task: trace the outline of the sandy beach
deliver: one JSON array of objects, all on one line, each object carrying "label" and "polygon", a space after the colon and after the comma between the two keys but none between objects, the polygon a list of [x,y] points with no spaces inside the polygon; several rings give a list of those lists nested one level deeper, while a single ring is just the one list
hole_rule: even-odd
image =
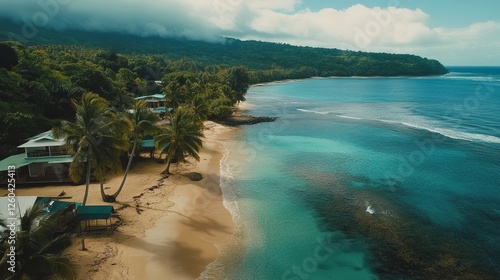
[{"label": "sandy beach", "polygon": [[[86,250],[82,251],[82,237],[75,237],[73,245],[66,252],[78,266],[78,275],[80,279],[197,279],[210,263],[214,261],[219,254],[219,248],[232,240],[234,230],[231,214],[224,206],[219,185],[220,162],[223,152],[222,143],[224,135],[234,129],[211,122],[205,122],[205,137],[200,155],[200,162],[191,159],[189,163],[171,166],[171,171],[176,174],[164,179],[161,173],[166,166],[155,159],[147,158],[146,154],[136,161],[134,168],[130,171],[125,186],[116,203],[105,203],[101,200],[98,183],[90,186],[88,205],[112,205],[117,212],[112,221],[117,225],[113,233],[83,234]],[[73,198],[67,200],[79,202],[83,199],[85,186],[60,185],[41,187],[21,187],[17,189],[17,195],[56,196],[63,191]],[[107,193],[112,193],[119,185],[122,176],[118,176],[105,183]],[[201,181],[194,182],[182,175],[189,172],[199,172],[204,176]]]}]

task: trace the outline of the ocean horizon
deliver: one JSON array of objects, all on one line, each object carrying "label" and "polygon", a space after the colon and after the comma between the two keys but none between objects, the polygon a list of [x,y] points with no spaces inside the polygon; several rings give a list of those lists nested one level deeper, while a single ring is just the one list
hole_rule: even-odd
[{"label": "ocean horizon", "polygon": [[448,67],[450,74],[430,77],[319,78],[270,83],[251,87],[246,95],[248,111],[244,112],[251,115],[278,117],[275,122],[242,127],[225,142],[226,150],[221,163],[221,186],[226,207],[232,213],[238,241],[222,249],[221,257],[209,266],[200,279],[497,279],[500,275],[500,158],[500,67]]}]

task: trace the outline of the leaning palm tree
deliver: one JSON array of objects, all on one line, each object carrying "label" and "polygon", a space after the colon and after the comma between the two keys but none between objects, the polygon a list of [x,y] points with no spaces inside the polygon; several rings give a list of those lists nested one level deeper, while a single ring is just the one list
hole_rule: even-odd
[{"label": "leaning palm tree", "polygon": [[[122,190],[126,180],[128,173],[130,169],[133,158],[136,152],[137,147],[144,136],[154,134],[158,129],[155,123],[158,121],[158,117],[153,113],[149,110],[145,102],[140,100],[135,103],[131,113],[128,114],[128,117],[131,122],[132,127],[131,128],[130,135],[132,139],[133,145],[121,184],[116,192],[110,196],[106,196],[103,192],[102,195],[108,201],[116,201],[117,196],[119,195]],[[103,187],[100,191],[104,192]]]},{"label": "leaning palm tree", "polygon": [[121,171],[122,167],[120,157],[121,152],[128,150],[129,143],[128,136],[131,126],[130,122],[125,116],[121,116],[113,112],[110,108],[107,100],[94,93],[89,92],[82,96],[80,101],[72,100],[72,103],[76,111],[76,118],[75,122],[62,121],[61,126],[53,128],[53,133],[56,138],[65,137],[66,144],[73,155],[73,160],[69,169],[69,175],[74,182],[80,182],[85,172],[85,180],[86,188],[82,204],[85,205],[87,201],[92,170],[94,176],[98,181],[102,181],[106,174],[115,174]]},{"label": "leaning palm tree", "polygon": [[[10,239],[5,238],[0,246],[0,254],[2,257],[0,261],[0,279],[46,279],[51,276],[56,275],[64,279],[76,279],[76,272],[74,264],[65,256],[62,255],[63,251],[71,245],[70,233],[58,235],[56,234],[57,228],[56,222],[60,212],[43,215],[47,212],[44,212],[43,205],[39,204],[27,210],[21,219],[21,226],[15,237],[15,243]],[[14,273],[7,268],[11,267],[9,255],[11,246],[15,247],[15,266]]]},{"label": "leaning palm tree", "polygon": [[198,124],[194,121],[190,111],[180,106],[172,116],[171,123],[164,128],[164,131],[155,137],[155,146],[160,149],[167,155],[166,160],[167,168],[161,173],[170,174],[169,170],[172,159],[175,158],[178,162],[185,161],[186,157],[190,155],[198,161],[200,160],[198,153],[202,145],[202,140],[203,134]]}]

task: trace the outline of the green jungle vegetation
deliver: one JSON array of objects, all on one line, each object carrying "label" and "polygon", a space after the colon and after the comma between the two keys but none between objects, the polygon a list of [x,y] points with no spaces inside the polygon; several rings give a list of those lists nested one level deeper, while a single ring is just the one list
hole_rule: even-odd
[{"label": "green jungle vegetation", "polygon": [[62,31],[56,31],[38,28],[31,29],[7,20],[0,20],[0,40],[12,40],[29,45],[45,45],[52,44],[75,45],[110,50],[117,53],[130,54],[160,54],[171,60],[186,58],[197,61],[203,65],[222,64],[232,66],[244,66],[253,70],[263,70],[253,74],[252,82],[265,82],[283,79],[307,78],[314,76],[415,76],[438,75],[448,73],[445,67],[437,61],[407,54],[374,53],[327,48],[305,47],[294,46],[287,44],[256,41],[243,41],[235,39],[221,37],[219,41],[214,43],[188,40],[180,38],[140,37],[132,35],[113,33],[78,31],[74,30]]},{"label": "green jungle vegetation", "polygon": [[[203,113],[206,118],[213,120],[223,119],[231,115],[235,104],[244,100],[244,96],[250,84],[249,72],[245,67],[213,66],[204,66],[190,59],[170,60],[161,55],[125,55],[112,52],[106,50],[64,45],[26,46],[16,42],[2,42],[0,46],[0,96],[0,159],[16,152],[16,147],[27,138],[58,125],[61,120],[74,120],[75,112],[70,101],[78,99],[86,92],[93,92],[106,99],[116,112],[123,112],[133,107],[135,97],[165,92],[168,107],[176,108],[182,105],[188,105]],[[163,86],[154,82],[162,80]]]},{"label": "green jungle vegetation", "polygon": [[[21,217],[20,229],[12,239],[8,229],[0,233],[0,254],[2,257],[0,260],[0,279],[67,279],[69,280],[76,279],[76,264],[69,259],[66,255],[62,255],[65,249],[71,246],[71,233],[61,233],[57,220],[63,219],[63,215],[61,211],[47,213],[42,204],[38,204],[26,210],[28,211]],[[10,257],[7,256],[15,252],[15,269],[11,270]],[[8,220],[0,218],[0,225],[7,228]]]},{"label": "green jungle vegetation", "polygon": [[[307,78],[317,76],[409,76],[438,75],[447,73],[446,68],[438,61],[410,55],[358,52],[334,49],[290,46],[292,45],[222,38],[218,43],[151,37],[145,38],[130,35],[79,31],[56,31],[37,28],[24,36],[20,36],[23,26],[6,20],[0,20],[0,45],[0,155],[0,159],[16,152],[16,147],[29,137],[56,126],[62,120],[74,120],[75,112],[71,105],[71,100],[80,98],[85,92],[93,92],[108,100],[113,108],[118,112],[131,108],[135,97],[160,93],[166,93],[168,107],[175,108],[188,103],[204,112],[208,120],[223,120],[232,114],[235,104],[245,100],[244,96],[250,84],[288,79]],[[163,81],[160,86],[155,81]]]}]

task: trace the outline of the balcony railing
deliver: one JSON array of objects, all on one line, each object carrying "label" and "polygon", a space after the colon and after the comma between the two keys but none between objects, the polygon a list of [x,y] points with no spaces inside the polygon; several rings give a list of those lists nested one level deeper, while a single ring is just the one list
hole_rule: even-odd
[{"label": "balcony railing", "polygon": [[71,155],[67,153],[59,151],[53,151],[49,153],[50,152],[44,151],[37,151],[35,152],[28,152],[27,154],[28,158],[35,157],[43,157],[58,156],[62,156]]}]

